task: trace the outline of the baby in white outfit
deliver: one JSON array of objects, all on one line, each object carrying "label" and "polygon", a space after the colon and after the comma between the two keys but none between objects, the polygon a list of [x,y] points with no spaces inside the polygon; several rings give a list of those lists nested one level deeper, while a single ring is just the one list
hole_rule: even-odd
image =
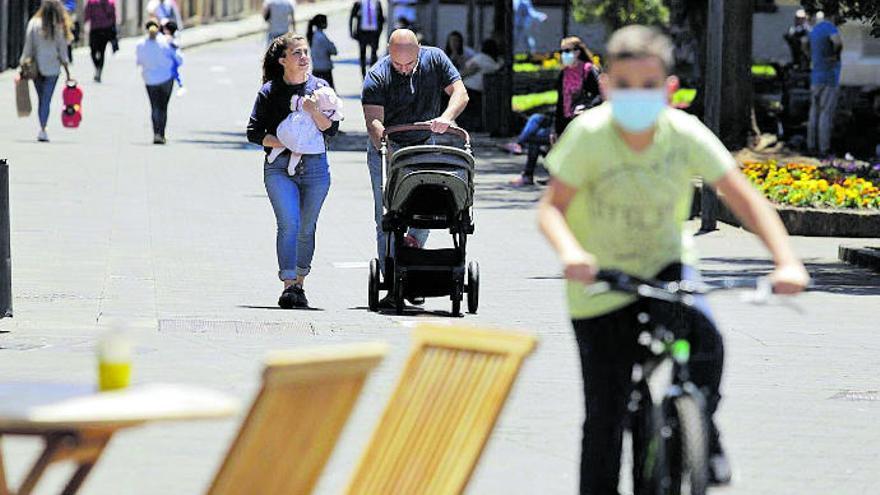
[{"label": "baby in white outfit", "polygon": [[[277,137],[285,147],[273,148],[268,157],[268,162],[272,162],[286,149],[291,151],[287,169],[289,175],[293,176],[296,172],[296,168],[303,154],[320,154],[326,151],[324,136],[309,114],[303,110],[304,96],[294,95],[291,99],[291,112],[279,125],[277,129]],[[342,101],[330,87],[324,87],[316,90],[313,94],[317,99],[318,109],[332,121],[343,121],[343,114]]]}]

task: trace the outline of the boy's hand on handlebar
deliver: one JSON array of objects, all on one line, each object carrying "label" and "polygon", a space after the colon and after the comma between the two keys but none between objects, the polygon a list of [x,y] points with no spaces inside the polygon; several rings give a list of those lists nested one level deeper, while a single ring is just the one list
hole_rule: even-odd
[{"label": "boy's hand on handlebar", "polygon": [[787,295],[796,294],[804,290],[809,283],[810,277],[803,265],[799,262],[778,265],[768,277],[772,283],[774,293]]},{"label": "boy's hand on handlebar", "polygon": [[431,131],[438,134],[442,134],[446,132],[449,127],[453,125],[453,121],[442,117],[438,117],[430,121]]},{"label": "boy's hand on handlebar", "polygon": [[594,256],[584,251],[563,255],[561,258],[564,265],[564,276],[567,280],[579,282],[586,284],[591,284],[595,282],[598,267],[597,262]]}]

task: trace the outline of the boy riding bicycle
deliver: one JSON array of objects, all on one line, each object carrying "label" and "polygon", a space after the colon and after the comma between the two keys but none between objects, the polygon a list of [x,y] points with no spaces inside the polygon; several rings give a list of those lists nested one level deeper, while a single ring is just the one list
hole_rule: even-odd
[{"label": "boy riding bicycle", "polygon": [[[606,71],[599,80],[606,103],[583,114],[571,123],[546,159],[553,180],[539,206],[539,224],[564,264],[570,314],[579,346],[584,382],[586,416],[583,433],[580,494],[585,495],[617,494],[623,426],[633,363],[638,359],[637,319],[644,306],[632,296],[616,293],[588,294],[584,285],[592,283],[599,267],[618,269],[641,277],[672,280],[698,277],[697,261],[683,228],[690,211],[693,176],[700,176],[720,192],[725,202],[741,221],[759,236],[772,254],[776,266],[770,277],[776,293],[793,294],[803,290],[810,278],[789,244],[787,233],[773,207],[748,183],[723,145],[698,119],[668,106],[669,98],[678,86],[678,79],[668,74],[673,62],[671,42],[663,34],[643,26],[628,26],[616,32],[607,43]],[[684,314],[694,352],[690,365],[692,381],[703,389],[710,426],[710,478],[718,484],[730,482],[730,469],[712,418],[718,404],[723,355],[723,342],[704,304],[698,304],[701,310]]]}]

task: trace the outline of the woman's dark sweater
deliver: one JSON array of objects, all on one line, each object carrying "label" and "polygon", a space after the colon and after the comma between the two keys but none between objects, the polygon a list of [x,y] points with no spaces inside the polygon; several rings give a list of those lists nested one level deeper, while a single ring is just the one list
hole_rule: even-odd
[{"label": "woman's dark sweater", "polygon": [[[293,95],[305,96],[306,83],[290,85],[281,80],[273,80],[264,84],[259,91],[247,127],[247,138],[249,142],[260,145],[267,134],[277,135],[277,127],[290,113],[290,101]],[[336,135],[339,125],[339,121],[333,121],[330,127],[322,132],[329,137]],[[317,87],[329,86],[326,82],[316,77]],[[264,151],[268,154],[272,149],[264,146]]]}]

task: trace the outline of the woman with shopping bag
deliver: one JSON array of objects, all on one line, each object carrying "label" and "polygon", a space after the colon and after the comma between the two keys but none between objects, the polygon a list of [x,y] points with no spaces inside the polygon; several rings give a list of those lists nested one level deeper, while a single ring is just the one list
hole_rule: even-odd
[{"label": "woman with shopping bag", "polygon": [[32,77],[38,98],[38,114],[40,129],[37,138],[41,142],[49,142],[46,130],[50,112],[50,104],[61,69],[65,70],[66,80],[70,81],[69,62],[67,46],[72,37],[69,18],[59,0],[42,0],[41,6],[28,23],[25,36],[25,42],[20,62],[22,68],[28,67],[26,76]]}]

